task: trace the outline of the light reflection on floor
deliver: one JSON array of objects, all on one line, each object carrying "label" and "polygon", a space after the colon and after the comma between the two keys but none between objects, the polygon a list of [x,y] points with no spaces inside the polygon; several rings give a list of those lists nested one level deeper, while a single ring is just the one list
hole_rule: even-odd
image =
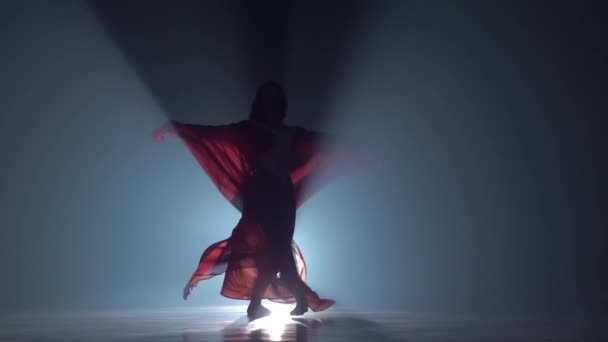
[{"label": "light reflection on floor", "polygon": [[536,317],[520,318],[477,317],[458,315],[449,315],[401,313],[366,313],[333,308],[327,312],[316,314],[309,313],[299,318],[289,317],[290,305],[269,306],[273,312],[271,316],[250,322],[244,314],[246,306],[199,308],[181,308],[158,310],[149,310],[43,313],[38,312],[18,313],[0,316],[0,341],[171,341],[188,342],[211,341],[359,341],[420,341],[424,342],[445,341],[608,341],[608,318],[571,317],[549,318]]},{"label": "light reflection on floor", "polygon": [[270,316],[261,318],[250,322],[247,325],[247,331],[249,335],[262,334],[267,336],[269,341],[281,341],[286,330],[292,324],[305,324],[293,320],[289,313],[290,307],[288,306],[273,305],[268,307],[273,312]]}]

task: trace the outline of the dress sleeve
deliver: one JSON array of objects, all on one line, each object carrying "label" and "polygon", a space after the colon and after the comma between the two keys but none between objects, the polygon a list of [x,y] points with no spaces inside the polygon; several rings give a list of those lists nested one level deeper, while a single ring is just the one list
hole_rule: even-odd
[{"label": "dress sleeve", "polygon": [[362,147],[344,140],[332,137],[325,133],[317,132],[298,127],[295,145],[295,157],[290,173],[296,192],[298,207],[309,198],[331,182],[342,176],[348,175],[364,169],[379,168],[383,165]]},{"label": "dress sleeve", "polygon": [[[181,123],[173,120],[158,130],[168,135],[176,136],[181,139],[222,194],[237,210],[242,211],[243,200],[242,195],[245,183],[253,173],[258,160],[268,146],[270,136],[247,121],[226,125],[212,126]],[[289,168],[289,173],[295,189],[296,201],[298,207],[313,195],[340,176],[351,174],[362,169],[381,166],[379,162],[361,148],[339,139],[333,138],[324,133],[316,132],[297,127],[292,127],[295,131],[292,161]]]},{"label": "dress sleeve", "polygon": [[252,174],[256,149],[261,138],[252,127],[244,122],[214,126],[181,123],[171,119],[165,126],[166,133],[180,138],[193,155],[224,197],[240,211],[242,210],[242,189],[246,179]]}]

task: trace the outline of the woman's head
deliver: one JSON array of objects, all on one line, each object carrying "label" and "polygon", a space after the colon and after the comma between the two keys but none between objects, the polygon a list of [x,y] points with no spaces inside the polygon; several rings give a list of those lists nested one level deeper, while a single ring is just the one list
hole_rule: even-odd
[{"label": "woman's head", "polygon": [[284,92],[282,88],[278,83],[272,82],[267,82],[258,87],[256,94],[251,107],[250,119],[263,122],[270,124],[282,124],[284,119],[286,116],[286,110],[287,106]]}]

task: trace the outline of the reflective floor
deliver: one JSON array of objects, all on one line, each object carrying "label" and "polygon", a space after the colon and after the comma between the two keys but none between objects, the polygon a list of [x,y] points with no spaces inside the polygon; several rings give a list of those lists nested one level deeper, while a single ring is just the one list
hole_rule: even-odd
[{"label": "reflective floor", "polygon": [[243,314],[245,306],[227,307],[121,311],[45,313],[21,313],[0,316],[0,341],[233,341],[437,341],[608,341],[608,318],[562,317],[549,318],[545,317],[510,318],[504,317],[475,317],[471,316],[401,313],[369,313],[335,309],[319,314],[309,314],[293,319],[288,314],[289,306],[274,306],[272,316],[250,322]]}]

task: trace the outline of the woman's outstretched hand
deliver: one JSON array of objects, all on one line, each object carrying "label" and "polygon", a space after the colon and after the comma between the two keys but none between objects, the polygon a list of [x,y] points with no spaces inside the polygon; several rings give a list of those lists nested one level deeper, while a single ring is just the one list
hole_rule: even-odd
[{"label": "woman's outstretched hand", "polygon": [[175,136],[176,132],[171,122],[170,123],[169,121],[153,132],[153,137],[155,141],[160,143],[164,142],[165,138],[168,136]]}]

